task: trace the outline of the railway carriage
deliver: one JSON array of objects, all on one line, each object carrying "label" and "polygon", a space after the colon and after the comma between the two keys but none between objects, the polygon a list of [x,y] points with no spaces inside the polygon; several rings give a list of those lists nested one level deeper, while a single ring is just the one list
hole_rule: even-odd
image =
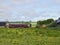
[{"label": "railway carriage", "polygon": [[26,28],[30,27],[30,24],[9,24],[9,28]]},{"label": "railway carriage", "polygon": [[5,27],[6,26],[6,22],[2,22],[1,20],[0,25],[0,27]]}]

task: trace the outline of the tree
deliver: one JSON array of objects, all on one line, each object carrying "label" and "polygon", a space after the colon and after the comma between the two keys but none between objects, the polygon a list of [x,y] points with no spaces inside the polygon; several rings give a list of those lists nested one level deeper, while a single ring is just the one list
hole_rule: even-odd
[{"label": "tree", "polygon": [[47,19],[47,24],[51,24],[49,23],[54,22],[54,19]]},{"label": "tree", "polygon": [[46,19],[48,20],[38,21],[37,22],[37,27],[38,27],[44,24],[47,25],[55,21],[53,20],[55,19]]}]

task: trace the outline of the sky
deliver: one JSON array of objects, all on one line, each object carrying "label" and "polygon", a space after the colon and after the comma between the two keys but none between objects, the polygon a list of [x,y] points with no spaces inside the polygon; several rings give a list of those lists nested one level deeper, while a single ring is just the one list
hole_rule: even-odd
[{"label": "sky", "polygon": [[8,21],[6,20],[11,21],[34,21],[43,20],[51,18],[56,19],[60,17],[60,0],[0,0],[0,21]]}]

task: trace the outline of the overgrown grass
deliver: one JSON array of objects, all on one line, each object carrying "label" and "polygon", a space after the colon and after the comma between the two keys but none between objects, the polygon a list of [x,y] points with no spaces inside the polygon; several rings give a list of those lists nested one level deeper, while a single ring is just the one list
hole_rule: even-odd
[{"label": "overgrown grass", "polygon": [[0,45],[60,45],[60,28],[55,28],[57,29],[53,28],[45,28],[47,29],[43,28],[0,28]]}]

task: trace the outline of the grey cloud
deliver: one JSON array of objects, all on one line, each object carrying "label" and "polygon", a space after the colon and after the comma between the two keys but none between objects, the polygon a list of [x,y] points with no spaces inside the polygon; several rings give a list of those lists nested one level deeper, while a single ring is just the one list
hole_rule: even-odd
[{"label": "grey cloud", "polygon": [[[50,8],[51,11],[50,12],[49,11],[47,11],[48,9],[45,9],[45,8],[48,8],[50,5],[46,3],[46,4],[41,4],[36,2],[38,0],[10,0],[8,1],[6,0],[6,2],[5,3],[2,3],[0,4],[0,19],[7,19],[11,21],[12,20],[12,21],[14,20],[17,21],[17,20],[34,20],[34,21],[40,20],[40,19],[49,18],[51,17],[55,18],[57,14],[55,15],[55,14],[53,14],[54,11],[51,10]],[[52,14],[55,15],[55,16],[52,16]],[[7,4],[6,2],[8,2]],[[42,11],[42,10],[44,10]],[[1,1],[1,0],[0,0]],[[3,1],[2,1],[3,2]],[[42,10],[41,9],[42,9]],[[40,10],[41,10],[41,11]],[[58,17],[58,16],[57,17]]]}]

